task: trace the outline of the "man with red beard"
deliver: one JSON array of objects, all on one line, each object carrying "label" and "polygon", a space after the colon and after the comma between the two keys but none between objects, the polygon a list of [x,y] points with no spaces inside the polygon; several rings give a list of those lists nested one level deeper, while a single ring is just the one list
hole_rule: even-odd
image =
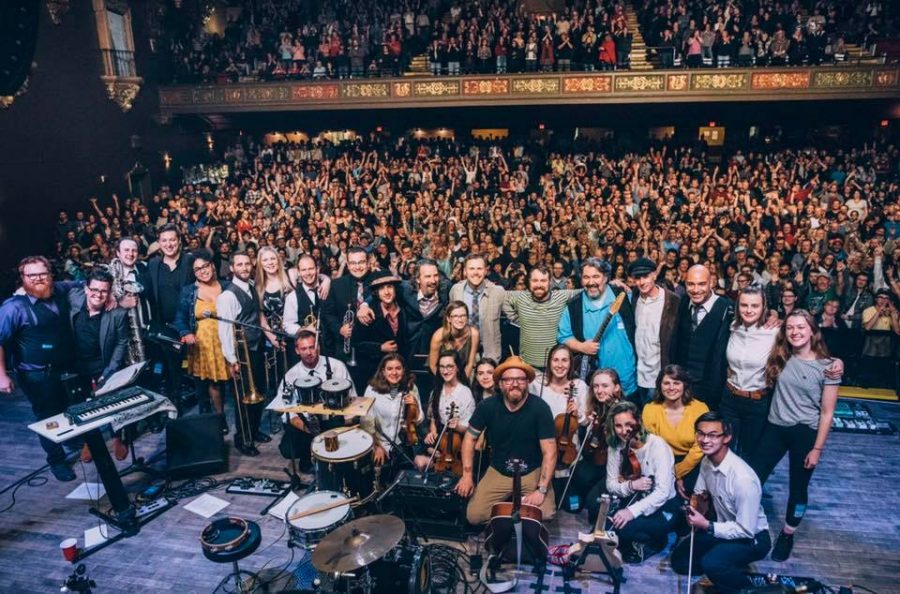
[{"label": "man with red beard", "polygon": [[[24,295],[15,295],[0,305],[0,393],[11,393],[16,389],[6,364],[6,353],[10,354],[16,381],[31,403],[34,415],[41,420],[65,411],[68,403],[60,378],[72,366],[75,349],[69,318],[69,307],[66,291],[78,283],[54,283],[49,262],[42,255],[23,258],[18,267]],[[61,481],[70,481],[77,478],[67,462],[64,448],[42,437],[40,441],[54,476]]]}]

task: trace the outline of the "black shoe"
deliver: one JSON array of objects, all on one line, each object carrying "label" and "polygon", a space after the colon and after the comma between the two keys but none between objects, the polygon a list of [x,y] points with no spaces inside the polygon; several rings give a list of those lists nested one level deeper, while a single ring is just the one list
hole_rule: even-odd
[{"label": "black shoe", "polygon": [[781,562],[785,561],[790,557],[793,546],[793,534],[787,534],[782,531],[779,535],[774,546],[770,557],[774,561]]},{"label": "black shoe", "polygon": [[260,443],[268,443],[272,441],[272,438],[267,434],[262,432],[258,432],[258,433],[254,435],[254,441]]},{"label": "black shoe", "polygon": [[57,480],[61,482],[68,482],[76,480],[76,475],[72,469],[65,462],[53,464],[50,467],[52,473]]},{"label": "black shoe", "polygon": [[258,456],[259,452],[254,445],[248,445],[237,442],[235,442],[235,448],[244,455],[252,457]]},{"label": "black shoe", "polygon": [[632,564],[639,564],[643,562],[645,558],[644,545],[640,543],[634,542],[624,546],[621,552],[622,558],[625,563]]}]

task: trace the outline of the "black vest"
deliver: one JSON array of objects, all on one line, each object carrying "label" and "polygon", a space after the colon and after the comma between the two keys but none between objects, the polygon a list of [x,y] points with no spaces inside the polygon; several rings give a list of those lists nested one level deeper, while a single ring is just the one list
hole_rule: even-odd
[{"label": "black vest", "polygon": [[28,296],[19,297],[30,311],[36,324],[29,324],[19,329],[14,338],[14,355],[16,363],[25,363],[36,366],[51,366],[65,368],[72,362],[75,349],[68,318],[68,301],[65,296],[56,291],[52,298],[59,311],[58,315],[43,303],[39,301],[32,305]]},{"label": "black vest", "polygon": [[[583,292],[575,299],[570,300],[567,306],[570,318],[570,325],[573,335],[576,340],[583,342],[587,340],[593,341],[595,337],[592,336],[585,338],[583,326],[583,300],[587,295]],[[634,345],[635,322],[632,308],[630,302],[626,299],[623,303],[618,313],[622,319],[630,342]],[[622,289],[609,285],[614,295],[618,296]]]},{"label": "black vest", "polygon": [[[256,295],[255,287],[250,284],[250,289],[253,296],[249,295],[233,283],[225,290],[231,292],[237,299],[241,309],[235,320],[247,324],[251,324],[258,327],[260,320],[259,315],[260,311]],[[262,346],[262,334],[261,330],[255,327],[253,328],[244,326],[242,328],[246,337],[248,346],[252,350],[260,350]]]}]

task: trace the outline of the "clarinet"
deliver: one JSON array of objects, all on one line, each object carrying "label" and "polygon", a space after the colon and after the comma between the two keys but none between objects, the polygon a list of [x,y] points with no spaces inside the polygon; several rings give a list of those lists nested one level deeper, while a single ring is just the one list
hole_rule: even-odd
[{"label": "clarinet", "polygon": [[350,332],[344,339],[343,350],[344,354],[350,354],[351,350],[351,339],[355,316],[352,308],[352,304],[349,304],[343,319],[342,325],[350,325]]}]

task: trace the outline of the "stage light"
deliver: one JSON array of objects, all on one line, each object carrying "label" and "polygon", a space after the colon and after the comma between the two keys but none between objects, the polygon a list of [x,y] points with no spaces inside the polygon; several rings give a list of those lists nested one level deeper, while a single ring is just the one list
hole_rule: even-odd
[{"label": "stage light", "polygon": [[889,120],[888,120],[884,119],[886,120],[881,120],[880,125],[882,127],[888,127],[889,125]]},{"label": "stage light", "polygon": [[383,132],[383,127],[381,126],[377,126],[375,130],[376,130],[377,133],[379,133]]},{"label": "stage light", "polygon": [[716,127],[716,123],[715,121],[711,121],[709,122],[708,123],[708,127],[712,128]]},{"label": "stage light", "polygon": [[538,128],[540,131],[544,131],[545,129],[545,125],[544,123],[540,123],[538,124]]}]

